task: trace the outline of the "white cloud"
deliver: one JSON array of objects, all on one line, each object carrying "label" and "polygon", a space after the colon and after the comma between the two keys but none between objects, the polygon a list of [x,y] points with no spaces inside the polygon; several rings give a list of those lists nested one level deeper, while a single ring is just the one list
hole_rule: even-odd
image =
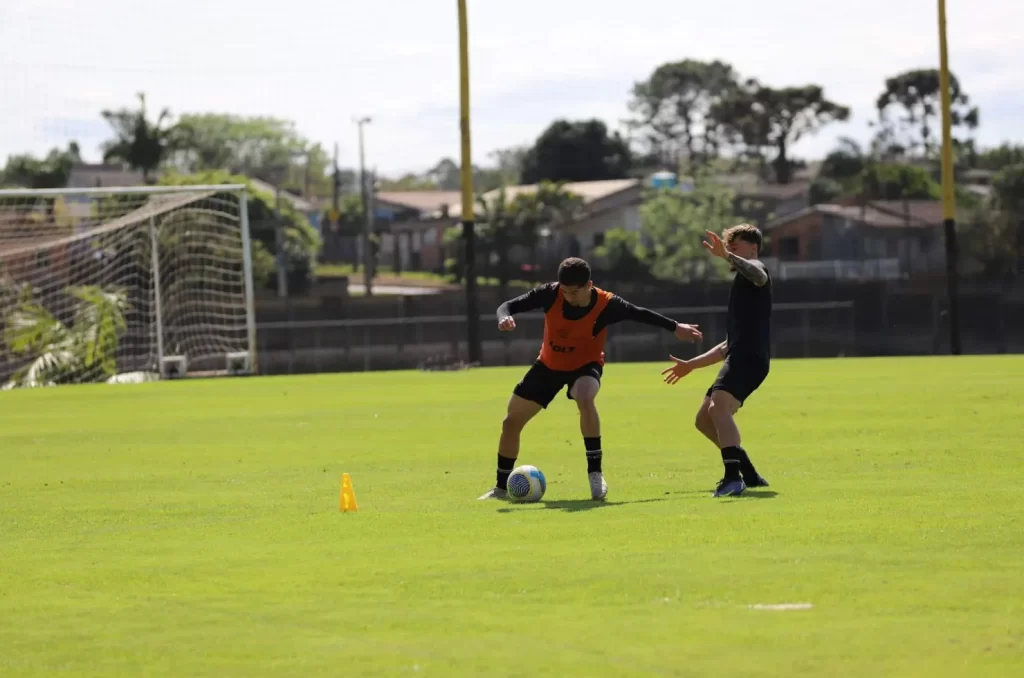
[{"label": "white cloud", "polygon": [[[40,151],[75,138],[97,146],[96,129],[86,124],[103,108],[133,105],[135,92],[144,90],[154,111],[166,105],[176,112],[212,110],[291,117],[305,135],[330,147],[339,141],[344,162],[355,157],[354,115],[371,114],[376,120],[366,134],[370,160],[387,172],[425,168],[443,156],[459,156],[456,4],[446,0],[377,0],[373,2],[314,0],[225,2],[130,0],[5,0],[0,27],[0,71],[5,74],[4,96],[0,100],[0,157],[17,151]],[[554,117],[601,117],[614,126],[625,115],[629,88],[661,62],[689,57],[727,60],[743,73],[776,85],[819,82],[831,98],[854,107],[854,119],[799,143],[797,154],[820,155],[843,133],[866,139],[868,122],[885,77],[909,68],[938,64],[935,0],[858,0],[835,6],[809,0],[737,0],[720,5],[660,0],[520,0],[515,3],[469,0],[475,160],[484,162],[492,149],[533,140]],[[1016,35],[1024,21],[1024,4],[1016,0],[977,0],[971,3],[948,3],[951,65],[982,110],[981,143],[1023,139],[1016,117],[1024,87],[1024,46]]]}]

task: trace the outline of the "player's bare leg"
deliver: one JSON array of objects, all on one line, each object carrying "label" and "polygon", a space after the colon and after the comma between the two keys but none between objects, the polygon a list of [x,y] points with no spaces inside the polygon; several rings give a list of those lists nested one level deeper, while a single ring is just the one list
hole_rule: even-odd
[{"label": "player's bare leg", "polygon": [[769,484],[760,477],[742,446],[740,433],[734,419],[740,404],[736,398],[726,391],[716,390],[712,394],[708,412],[715,429],[725,469],[725,474],[716,491],[715,496],[733,496],[741,494],[747,487],[765,487]]},{"label": "player's bare leg", "polygon": [[696,416],[695,428],[714,444],[716,449],[720,449],[716,427],[710,415],[711,397],[705,397]]},{"label": "player's bare leg", "polygon": [[498,447],[498,462],[496,486],[483,495],[478,499],[507,499],[507,479],[517,460],[519,452],[521,434],[527,423],[543,409],[539,404],[513,394],[508,403],[506,415],[502,423],[502,429]]},{"label": "player's bare leg", "polygon": [[577,379],[572,388],[571,394],[578,407],[580,418],[580,429],[583,436],[586,449],[588,468],[588,478],[593,499],[602,499],[606,497],[608,488],[603,476],[600,419],[596,406],[596,398],[600,388],[600,382],[593,377],[585,376]]}]

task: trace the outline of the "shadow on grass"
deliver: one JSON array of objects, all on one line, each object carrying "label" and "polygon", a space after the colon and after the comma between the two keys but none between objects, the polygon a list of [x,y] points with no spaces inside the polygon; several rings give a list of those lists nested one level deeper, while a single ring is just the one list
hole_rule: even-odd
[{"label": "shadow on grass", "polygon": [[737,497],[729,497],[729,499],[733,499],[738,501],[742,501],[748,499],[772,499],[778,496],[777,492],[769,490],[765,491],[753,490],[749,489],[741,495]]},{"label": "shadow on grass", "polygon": [[[756,499],[771,499],[777,497],[779,493],[771,490],[764,491],[749,489],[738,497],[727,497],[730,499],[742,500],[747,498]],[[665,495],[698,496],[703,496],[712,497],[715,489],[697,490],[679,491],[667,493]]]},{"label": "shadow on grass", "polygon": [[[602,500],[570,500],[548,501],[540,502],[545,509],[552,509],[561,510],[567,512],[575,512],[586,511],[598,508],[667,501],[667,499],[661,498],[653,498],[621,502]],[[507,507],[498,509],[498,513],[505,513],[516,512],[516,508]],[[523,504],[524,508],[531,504]]]}]

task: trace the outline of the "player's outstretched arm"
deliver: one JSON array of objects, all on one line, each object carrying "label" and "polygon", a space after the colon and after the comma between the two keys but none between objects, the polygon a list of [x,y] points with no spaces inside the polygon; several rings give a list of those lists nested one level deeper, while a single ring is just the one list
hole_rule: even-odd
[{"label": "player's outstretched arm", "polygon": [[700,340],[702,336],[698,326],[679,323],[652,310],[632,304],[618,296],[614,296],[602,314],[598,319],[595,333],[609,325],[628,320],[672,331],[679,340],[692,342]]},{"label": "player's outstretched arm", "polygon": [[690,360],[683,360],[671,355],[670,357],[674,364],[662,371],[665,383],[674,384],[694,370],[709,366],[724,360],[727,354],[727,341],[724,341],[705,353]]},{"label": "player's outstretched arm", "polygon": [[689,361],[696,369],[710,366],[722,361],[727,357],[727,349],[728,345],[727,341],[723,341],[705,353],[692,359]]},{"label": "player's outstretched arm", "polygon": [[546,311],[553,305],[557,296],[557,286],[548,284],[535,288],[524,294],[503,303],[499,306],[496,312],[499,330],[504,331],[511,331],[516,327],[513,315],[539,309]]}]

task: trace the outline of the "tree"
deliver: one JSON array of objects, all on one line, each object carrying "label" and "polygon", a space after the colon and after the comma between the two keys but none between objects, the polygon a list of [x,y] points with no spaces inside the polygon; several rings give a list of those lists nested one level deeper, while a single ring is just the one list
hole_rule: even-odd
[{"label": "tree", "polygon": [[183,172],[196,172],[222,170],[263,180],[305,197],[314,196],[327,197],[333,193],[332,160],[320,144],[313,144],[299,133],[292,121],[272,117],[260,116],[250,117],[219,113],[183,114],[178,123],[180,142],[174,165]]},{"label": "tree", "polygon": [[1008,143],[1004,143],[998,147],[983,150],[977,153],[975,165],[981,169],[996,171],[1002,170],[1010,166],[1015,165],[1024,164],[1024,145],[1017,145]]},{"label": "tree", "polygon": [[52,148],[45,158],[38,159],[28,154],[9,156],[6,166],[0,174],[0,185],[11,185],[34,189],[62,188],[66,186],[73,166],[82,161],[78,144],[72,140],[66,150]]},{"label": "tree", "polygon": [[844,194],[844,187],[842,183],[830,178],[820,176],[811,183],[808,196],[810,205],[826,204],[830,203]]},{"label": "tree", "polygon": [[647,280],[650,276],[650,268],[646,258],[646,250],[643,245],[640,233],[622,228],[616,228],[605,233],[604,243],[594,249],[595,256],[604,259],[608,274],[615,280],[635,282]]},{"label": "tree", "polygon": [[379,186],[380,190],[385,191],[429,191],[438,189],[437,185],[432,181],[424,176],[413,173],[408,173],[396,179],[381,178]]},{"label": "tree", "polygon": [[829,153],[824,160],[819,172],[820,177],[843,183],[856,178],[872,160],[866,155],[858,142],[848,137],[841,137],[839,147]]},{"label": "tree", "polygon": [[505,189],[498,189],[497,195],[489,199],[482,195],[478,200],[482,214],[481,249],[492,254],[496,263],[500,292],[503,297],[512,274],[509,268],[511,250],[515,247],[526,249],[530,263],[535,265],[541,228],[551,228],[570,221],[576,217],[582,207],[582,198],[564,189],[562,185],[546,181],[539,184],[535,191],[521,193],[509,200]]},{"label": "tree", "polygon": [[[461,166],[450,158],[444,158],[424,174],[408,173],[396,179],[381,179],[381,190],[396,191],[422,191],[435,190],[456,191],[462,188]],[[520,179],[521,157],[526,154],[526,149],[512,148],[499,150],[489,154],[497,160],[497,166],[483,167],[473,165],[473,186],[475,192],[488,192],[504,186],[518,184]]]},{"label": "tree", "polygon": [[115,132],[116,138],[102,145],[104,163],[116,159],[125,162],[134,169],[142,170],[144,181],[149,182],[151,172],[159,168],[164,159],[173,149],[178,141],[176,127],[164,124],[171,118],[169,109],[163,108],[154,123],[149,121],[144,93],[138,93],[140,107],[136,110],[124,108],[115,111],[105,110],[101,113]]},{"label": "tree", "polygon": [[519,194],[513,204],[513,211],[519,221],[520,244],[529,251],[529,262],[535,266],[538,262],[538,250],[543,229],[551,230],[574,221],[582,216],[583,206],[582,197],[566,189],[561,182],[542,181],[537,187],[535,191]]},{"label": "tree", "polygon": [[[522,192],[509,200],[507,189],[501,188],[491,195],[480,195],[477,200],[479,214],[478,219],[477,247],[482,261],[494,260],[494,271],[503,295],[511,278],[511,255],[514,249],[526,250],[530,263],[536,263],[541,230],[570,222],[579,217],[582,206],[582,198],[554,182],[541,182],[534,191]],[[462,254],[461,227],[452,227],[445,232],[445,245],[457,252],[454,271],[456,280],[461,280],[461,266]]]},{"label": "tree", "polygon": [[723,142],[719,123],[711,114],[713,107],[737,87],[737,75],[731,65],[717,60],[710,62],[690,59],[660,65],[646,81],[637,82],[633,88],[629,108],[635,115],[629,126],[642,133],[649,152],[658,157],[663,165],[676,167],[685,160],[699,165],[718,155]]},{"label": "tree", "polygon": [[618,133],[609,136],[606,124],[596,119],[572,122],[561,120],[554,121],[540,136],[526,153],[523,161],[522,182],[528,184],[538,183],[545,180],[554,181],[586,181],[625,178],[631,165],[631,155],[626,143]]},{"label": "tree", "polygon": [[529,151],[529,146],[515,146],[493,151],[489,155],[495,162],[494,168],[484,168],[484,172],[493,172],[500,185],[516,185],[520,183],[526,157]]},{"label": "tree", "polygon": [[46,386],[76,382],[105,380],[115,375],[117,370],[116,356],[120,337],[126,328],[127,297],[123,289],[86,285],[66,288],[65,293],[74,299],[76,308],[72,325],[68,326],[34,299],[31,286],[25,284],[21,289],[17,305],[4,320],[6,346],[13,354],[29,361],[17,371],[5,388]]},{"label": "tree", "polygon": [[[914,69],[886,79],[885,89],[879,96],[876,103],[880,129],[878,136],[879,146],[898,155],[901,151],[933,158],[938,145],[933,127],[941,121],[941,93],[939,71],[935,69]],[[959,81],[954,74],[950,72],[951,124],[952,128],[963,127],[973,131],[979,124],[979,112],[977,107],[971,107],[968,96],[962,91]],[[894,117],[894,110],[902,112],[902,117]]]},{"label": "tree", "polygon": [[868,200],[933,200],[941,197],[941,188],[928,171],[919,167],[909,165],[880,163],[871,163],[859,174],[854,183],[854,189],[859,196]]},{"label": "tree", "polygon": [[1006,166],[993,179],[993,204],[997,213],[995,222],[996,247],[1001,249],[1004,255],[1000,258],[1006,263],[1003,267],[1004,272],[1016,275],[1024,274],[1024,163]]},{"label": "tree", "polygon": [[772,165],[776,181],[782,185],[791,182],[794,165],[788,150],[803,137],[817,133],[824,126],[836,121],[846,121],[849,117],[850,109],[826,98],[822,87],[814,84],[777,89],[763,85],[754,80],[749,80],[713,107],[712,116],[740,137],[751,155],[758,158],[764,166],[766,149],[774,149],[775,155]]},{"label": "tree", "polygon": [[518,237],[516,216],[510,209],[510,203],[506,189],[502,187],[493,198],[489,199],[482,195],[477,197],[477,203],[481,213],[478,223],[480,227],[476,238],[482,261],[495,260],[499,287],[499,295],[504,298],[507,294],[507,285],[510,278],[508,263],[510,258],[510,251]]},{"label": "tree", "polygon": [[641,254],[655,276],[661,279],[685,282],[709,277],[716,271],[710,258],[706,256],[701,243],[705,229],[720,232],[736,222],[734,211],[735,193],[729,188],[703,178],[697,181],[692,191],[684,191],[678,188],[665,188],[650,192],[646,197],[641,208],[642,232],[652,245]]},{"label": "tree", "polygon": [[461,186],[461,165],[450,158],[444,158],[426,173],[425,178],[429,181],[434,184],[437,189],[450,191],[459,190]]},{"label": "tree", "polygon": [[[274,275],[261,279],[257,275],[257,271],[263,275],[276,273],[276,261],[272,268],[267,268],[268,259],[266,253],[275,251],[278,222],[275,209],[276,202],[274,194],[256,190],[247,176],[227,174],[224,170],[190,175],[169,174],[161,178],[160,184],[174,186],[240,184],[248,186],[248,204],[254,265],[254,283],[269,287],[274,286],[276,279]],[[316,258],[321,246],[320,236],[302,213],[297,211],[289,201],[281,200],[280,215],[289,293],[302,294],[312,286]],[[224,200],[232,200],[231,196],[225,196]]]}]

